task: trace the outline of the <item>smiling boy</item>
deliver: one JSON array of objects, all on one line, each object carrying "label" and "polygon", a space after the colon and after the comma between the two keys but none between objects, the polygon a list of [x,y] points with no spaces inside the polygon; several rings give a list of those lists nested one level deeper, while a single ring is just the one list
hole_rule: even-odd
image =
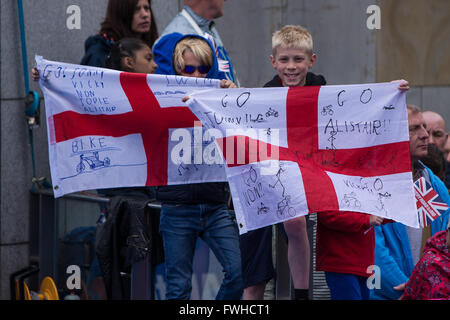
[{"label": "smiling boy", "polygon": [[[317,86],[326,84],[325,77],[307,71],[312,68],[317,58],[313,51],[313,42],[311,34],[305,29],[300,26],[286,25],[272,36],[272,53],[270,57],[272,65],[277,72],[274,78],[263,86],[268,87]],[[272,226],[263,228],[248,232],[240,237],[240,242],[244,282],[245,287],[243,298],[247,300],[263,299],[266,283],[275,276],[272,260]],[[310,262],[310,247],[306,225],[306,218],[302,216],[285,222],[283,224],[288,240],[288,260],[294,286],[294,299],[303,300],[308,299]]]},{"label": "smiling boy", "polygon": [[313,42],[312,37],[308,31],[300,26],[287,25],[273,35],[272,40],[272,53],[270,56],[270,60],[277,73],[273,79],[264,85],[264,87],[281,87],[321,85],[326,85],[325,77],[317,75],[307,71],[312,68],[317,58],[316,54],[313,53]]}]

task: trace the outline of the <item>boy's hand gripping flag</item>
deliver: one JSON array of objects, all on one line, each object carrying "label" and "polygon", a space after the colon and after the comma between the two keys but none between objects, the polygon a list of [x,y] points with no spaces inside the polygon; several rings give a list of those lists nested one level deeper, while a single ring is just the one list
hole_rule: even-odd
[{"label": "boy's hand gripping flag", "polygon": [[399,83],[382,83],[358,85],[309,87],[211,90],[193,93],[187,104],[215,139],[227,164],[226,168],[239,228],[242,233],[313,212],[332,210],[363,212],[398,221],[410,226],[418,227],[411,168],[408,121],[404,94],[397,89]]},{"label": "boy's hand gripping flag", "polygon": [[449,206],[443,201],[439,195],[433,188],[431,184],[426,181],[424,177],[422,177],[416,181],[414,185],[419,223],[422,228],[424,228],[430,224],[440,216],[448,210]]},{"label": "boy's hand gripping flag", "polygon": [[217,88],[221,85],[218,80],[126,73],[113,70],[48,61],[36,56],[37,65],[40,75],[40,85],[44,94],[48,132],[50,165],[55,198],[74,191],[117,187],[150,186],[201,182],[227,181],[223,164],[204,164],[202,150],[211,145],[215,146],[213,141],[204,141],[201,124],[182,101],[184,96],[195,90]]}]

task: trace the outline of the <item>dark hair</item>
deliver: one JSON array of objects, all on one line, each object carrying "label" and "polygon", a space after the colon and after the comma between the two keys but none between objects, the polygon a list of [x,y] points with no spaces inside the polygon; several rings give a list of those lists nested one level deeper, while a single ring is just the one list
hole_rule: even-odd
[{"label": "dark hair", "polygon": [[134,59],[136,58],[136,51],[140,50],[147,45],[145,42],[137,38],[124,38],[119,41],[115,42],[111,47],[110,53],[107,57],[105,61],[105,67],[108,68],[121,71],[127,71],[122,69],[122,57],[130,57]]},{"label": "dark hair", "polygon": [[443,181],[445,181],[446,163],[443,153],[436,145],[429,143],[428,146],[428,153],[426,157],[420,160],[425,164],[425,165],[431,169],[433,173],[437,176]]},{"label": "dark hair", "polygon": [[[101,24],[100,34],[105,34],[114,41],[118,41],[126,37],[135,37],[137,36],[135,32],[131,30],[132,22],[136,6],[139,0],[109,0],[107,8],[105,20]],[[157,27],[151,7],[151,0],[148,0],[150,6],[151,18],[151,24],[150,31],[144,34],[143,35],[142,40],[151,48],[158,37]]]}]

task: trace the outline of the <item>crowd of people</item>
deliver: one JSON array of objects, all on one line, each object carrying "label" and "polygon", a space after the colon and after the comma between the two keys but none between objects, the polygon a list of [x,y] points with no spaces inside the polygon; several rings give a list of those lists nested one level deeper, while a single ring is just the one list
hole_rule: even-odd
[{"label": "crowd of people", "polygon": [[[328,211],[318,213],[317,230],[316,269],[325,273],[332,300],[399,299],[450,299],[449,225],[448,211],[426,228],[416,229],[366,213]],[[276,274],[272,261],[272,226],[254,230],[240,236],[230,204],[230,191],[227,183],[202,183],[196,184],[154,187],[149,191],[161,204],[160,232],[164,246],[167,290],[166,299],[189,299],[192,288],[193,258],[197,239],[202,238],[209,246],[223,268],[224,278],[215,298],[231,300],[246,300],[263,299],[266,285]],[[220,79],[222,88],[236,88],[239,84],[234,67],[215,26],[214,20],[223,16],[224,0],[185,0],[183,10],[177,14],[159,36],[150,0],[109,0],[105,19],[98,34],[87,38],[81,64],[139,73],[150,73]],[[443,117],[432,111],[421,112],[417,106],[407,105],[413,181],[424,177],[445,202],[450,205],[448,189],[450,185],[450,142]],[[267,55],[276,73],[263,87],[326,86],[325,77],[310,72],[317,59],[313,49],[313,40],[309,32],[301,26],[288,25],[275,32],[272,38],[272,52]],[[285,236],[288,246],[287,257],[294,287],[294,299],[307,301],[310,297],[310,243],[307,233],[308,216],[289,220],[277,226]],[[375,265],[380,268],[381,288],[369,290],[367,280],[372,274],[369,267]],[[409,82],[399,81],[398,90],[409,91]],[[34,67],[32,78],[36,79],[40,76]],[[128,191],[120,188],[115,194]]]}]

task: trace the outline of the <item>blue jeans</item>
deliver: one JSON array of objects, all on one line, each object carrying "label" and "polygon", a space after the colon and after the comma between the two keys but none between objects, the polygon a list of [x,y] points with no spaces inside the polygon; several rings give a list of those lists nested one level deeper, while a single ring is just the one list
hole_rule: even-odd
[{"label": "blue jeans", "polygon": [[214,205],[210,204],[190,205],[181,204],[175,205],[164,204],[161,209],[160,230],[163,239],[165,258],[167,287],[166,299],[189,299],[192,288],[191,280],[193,271],[193,261],[197,238],[201,237],[211,249],[222,266],[224,271],[224,278],[216,297],[217,300],[240,300],[243,290],[243,284],[241,268],[241,261],[238,229],[232,213],[227,209],[226,205]]},{"label": "blue jeans", "polygon": [[325,272],[327,284],[330,290],[331,300],[368,300],[370,292],[367,283],[367,279],[368,278],[351,274]]}]

